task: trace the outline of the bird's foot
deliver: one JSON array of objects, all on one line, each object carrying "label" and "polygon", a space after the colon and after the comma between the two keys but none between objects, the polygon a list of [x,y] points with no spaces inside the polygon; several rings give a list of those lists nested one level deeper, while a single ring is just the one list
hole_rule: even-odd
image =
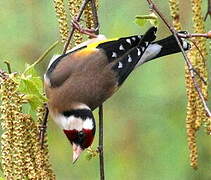
[{"label": "bird's foot", "polygon": [[81,33],[89,36],[92,38],[96,38],[97,36],[95,33],[98,31],[99,27],[98,27],[94,29],[83,28],[79,23],[77,20],[73,19],[72,22],[72,26],[76,29]]}]

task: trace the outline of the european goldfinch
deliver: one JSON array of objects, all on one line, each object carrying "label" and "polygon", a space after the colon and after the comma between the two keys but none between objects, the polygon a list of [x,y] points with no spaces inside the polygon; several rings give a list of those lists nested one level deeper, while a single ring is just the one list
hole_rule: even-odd
[{"label": "european goldfinch", "polygon": [[[133,70],[146,62],[159,57],[179,52],[181,51],[173,35],[161,40],[153,42],[155,40],[157,28],[152,27],[143,35],[138,35],[114,39],[106,39],[102,34],[95,38],[87,41],[77,46],[63,55],[54,56],[51,61],[44,76],[46,94],[48,98],[48,107],[51,116],[55,121],[63,130],[73,147],[73,163],[77,160],[82,151],[87,148],[92,144],[94,138],[96,126],[94,117],[92,111],[101,105],[106,100],[114,94]],[[184,50],[188,50],[190,46],[185,40],[181,40]]]}]

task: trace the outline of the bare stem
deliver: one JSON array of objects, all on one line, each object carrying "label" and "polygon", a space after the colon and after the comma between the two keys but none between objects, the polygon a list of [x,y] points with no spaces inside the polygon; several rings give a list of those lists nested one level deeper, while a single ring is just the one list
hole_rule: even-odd
[{"label": "bare stem", "polygon": [[[66,42],[63,50],[63,54],[65,54],[69,45],[75,30],[75,27],[73,26],[68,38],[67,42]],[[85,8],[87,4],[90,0],[84,0],[80,8],[79,13],[76,18],[75,20],[78,21],[80,21],[80,19]]]},{"label": "bare stem", "polygon": [[151,9],[157,13],[160,18],[161,18],[168,28],[171,31],[175,38],[180,48],[182,53],[187,66],[193,82],[195,88],[203,104],[205,110],[208,116],[211,117],[211,113],[209,109],[205,99],[199,86],[196,79],[196,74],[193,69],[194,69],[189,59],[188,58],[186,53],[183,48],[179,39],[179,36],[177,32],[168,22],[165,17],[160,11],[152,0],[147,0],[148,4],[149,4]]},{"label": "bare stem", "polygon": [[100,170],[100,180],[104,180],[105,179],[104,170],[104,156],[103,152],[104,154],[103,145],[103,105],[99,106],[99,144],[98,148],[99,152],[99,156]]},{"label": "bare stem", "polygon": [[207,33],[199,33],[189,34],[191,33],[186,34],[182,33],[183,34],[178,33],[178,36],[182,38],[189,38],[198,37],[202,37],[206,38],[211,39],[211,33],[209,32]]},{"label": "bare stem", "polygon": [[47,56],[50,51],[56,47],[59,42],[60,41],[58,41],[54,42],[46,51],[45,49],[44,53],[31,65],[34,66],[38,64]]},{"label": "bare stem", "polygon": [[[104,180],[105,179],[104,164],[104,146],[103,139],[104,135],[103,122],[103,103],[100,107],[99,105],[99,146],[98,144],[99,156],[100,172],[100,180]],[[96,5],[95,0],[91,0],[91,4],[92,12],[94,18],[94,22],[95,28],[98,30],[94,32],[96,33],[94,34],[98,35],[99,33],[99,23],[98,18]]]},{"label": "bare stem", "polygon": [[59,42],[57,41],[55,42],[46,50],[44,52],[36,61],[25,69],[23,73],[24,74],[32,67],[38,64],[42,61],[43,61],[43,59],[47,56],[50,51],[56,47]]},{"label": "bare stem", "polygon": [[40,127],[40,133],[39,138],[41,146],[41,148],[43,148],[44,142],[45,133],[47,128],[47,124],[49,111],[47,105],[43,105],[45,106],[45,113],[42,123]]},{"label": "bare stem", "polygon": [[10,63],[8,61],[4,61],[4,62],[7,66],[8,72],[10,75],[12,72]]},{"label": "bare stem", "polygon": [[204,21],[206,21],[206,20],[209,14],[211,19],[211,0],[207,0],[208,2],[208,7],[207,12],[204,18]]}]

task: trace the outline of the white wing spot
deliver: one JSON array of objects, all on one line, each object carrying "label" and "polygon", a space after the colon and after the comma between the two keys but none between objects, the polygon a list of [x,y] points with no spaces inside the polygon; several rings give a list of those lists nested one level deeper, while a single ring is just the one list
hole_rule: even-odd
[{"label": "white wing spot", "polygon": [[142,52],[144,52],[145,48],[146,47],[142,47]]},{"label": "white wing spot", "polygon": [[123,46],[124,45],[120,45],[119,50],[125,50]]},{"label": "white wing spot", "polygon": [[138,56],[142,55],[141,54],[141,52],[139,48],[137,48],[138,53],[137,51]]},{"label": "white wing spot", "polygon": [[132,62],[132,59],[130,55],[128,55],[128,62]]},{"label": "white wing spot", "polygon": [[183,49],[187,49],[188,47],[188,43],[183,39],[182,38],[183,42]]},{"label": "white wing spot", "polygon": [[118,67],[119,69],[123,67],[123,65],[120,61],[118,64]]},{"label": "white wing spot", "polygon": [[137,39],[134,37],[132,37],[132,40],[135,41]]},{"label": "white wing spot", "polygon": [[138,35],[138,38],[141,39],[143,37],[140,35]]},{"label": "white wing spot", "polygon": [[131,46],[131,40],[130,39],[126,39],[126,42],[130,44]]},{"label": "white wing spot", "polygon": [[112,55],[113,58],[116,58],[117,57],[117,53],[115,52],[113,52]]},{"label": "white wing spot", "polygon": [[148,46],[149,42],[145,42],[146,46]]}]

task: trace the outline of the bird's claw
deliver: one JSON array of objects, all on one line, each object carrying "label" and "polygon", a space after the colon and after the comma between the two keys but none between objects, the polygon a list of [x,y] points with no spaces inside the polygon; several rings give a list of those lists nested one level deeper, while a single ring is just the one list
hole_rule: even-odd
[{"label": "bird's claw", "polygon": [[97,28],[93,29],[83,28],[76,19],[73,19],[72,22],[72,26],[76,29],[81,33],[89,36],[92,38],[96,38],[98,36],[95,34],[99,29],[99,25]]}]

